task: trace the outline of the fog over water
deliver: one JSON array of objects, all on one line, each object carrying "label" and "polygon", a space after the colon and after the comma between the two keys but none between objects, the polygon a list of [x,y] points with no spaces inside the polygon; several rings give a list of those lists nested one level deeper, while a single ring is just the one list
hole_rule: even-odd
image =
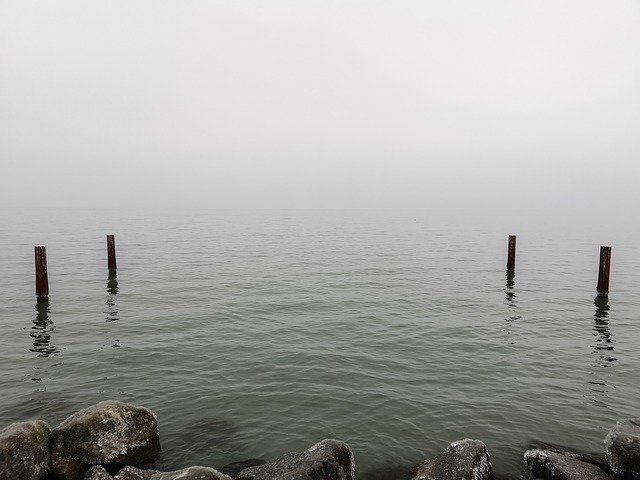
[{"label": "fog over water", "polygon": [[[0,0],[0,371],[0,427],[29,418],[43,418],[56,425],[74,411],[113,397],[152,408],[159,416],[163,449],[157,468],[170,469],[196,464],[219,465],[248,458],[273,458],[331,436],[348,442],[355,451],[359,480],[370,480],[438,454],[451,441],[470,436],[487,442],[497,474],[519,479],[523,471],[522,452],[533,438],[598,452],[608,429],[621,417],[638,417],[640,350],[640,227],[635,218],[640,204],[640,1],[540,0],[535,2],[451,0],[383,2],[322,0],[176,1]],[[47,245],[50,302],[35,303],[33,245]],[[594,301],[599,245],[613,245],[611,296]],[[117,236],[118,272],[107,274],[104,235]],[[507,234],[518,234],[517,271],[505,272]]]},{"label": "fog over water", "polygon": [[640,2],[628,0],[613,2],[582,0],[518,2],[496,0],[372,2],[356,1],[169,1],[53,2],[0,0],[0,160],[2,168],[2,206],[102,207],[311,208],[385,208],[448,207],[597,209],[612,212],[637,201],[638,155],[640,151]]}]

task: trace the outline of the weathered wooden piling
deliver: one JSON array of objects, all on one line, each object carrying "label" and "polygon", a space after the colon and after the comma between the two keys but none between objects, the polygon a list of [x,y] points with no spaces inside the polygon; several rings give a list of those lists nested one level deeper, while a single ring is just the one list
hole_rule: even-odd
[{"label": "weathered wooden piling", "polygon": [[37,302],[47,302],[49,293],[48,276],[47,265],[46,250],[46,246],[34,246],[35,260],[36,288]]},{"label": "weathered wooden piling", "polygon": [[608,297],[610,280],[611,254],[611,246],[600,246],[599,272],[598,274],[597,293],[599,297]]},{"label": "weathered wooden piling", "polygon": [[508,248],[507,271],[512,273],[515,269],[516,253],[516,235],[509,235],[508,242]]},{"label": "weathered wooden piling", "polygon": [[107,245],[108,267],[108,271],[111,273],[115,273],[117,269],[116,264],[115,235],[107,235]]}]

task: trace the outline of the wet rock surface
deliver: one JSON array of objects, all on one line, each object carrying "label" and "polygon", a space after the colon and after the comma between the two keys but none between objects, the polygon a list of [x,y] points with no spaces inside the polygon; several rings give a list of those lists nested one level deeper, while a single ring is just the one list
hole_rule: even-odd
[{"label": "wet rock surface", "polygon": [[[250,459],[225,465],[218,470],[209,467],[195,466],[168,472],[143,468],[162,468],[162,459],[157,456],[160,452],[157,419],[154,413],[145,408],[108,400],[71,415],[52,431],[48,424],[40,420],[13,424],[0,431],[0,480],[264,480],[355,480],[355,464],[353,452],[345,442],[329,439],[323,440],[305,451],[288,453],[268,463],[260,459]],[[640,480],[640,419],[620,420],[611,430],[605,440],[606,453],[584,453],[565,447],[538,441],[531,442],[524,456],[528,478],[536,480]],[[393,464],[364,472],[361,478],[376,480],[496,480],[485,443],[477,440],[466,439],[451,443],[441,454],[418,465],[411,470],[405,466]]]},{"label": "wet rock surface", "polygon": [[415,467],[413,480],[493,480],[493,471],[488,452],[484,443],[477,440],[466,439],[453,442],[439,455],[422,463]]},{"label": "wet rock surface", "polygon": [[568,453],[567,454],[546,450],[534,449],[525,452],[524,457],[531,478],[546,480],[613,480],[610,476],[596,464],[581,459],[579,455]]},{"label": "wet rock surface", "polygon": [[548,442],[536,441],[531,441],[527,449],[528,450],[543,450],[552,452],[572,457],[584,462],[591,463],[597,466],[603,470],[608,472],[608,468],[604,453],[599,453],[581,452],[569,447],[547,443]]},{"label": "wet rock surface", "polygon": [[114,478],[114,480],[149,480],[152,476],[158,472],[151,470],[142,470],[131,466],[127,466],[119,471]]},{"label": "wet rock surface", "polygon": [[155,414],[148,409],[119,402],[107,401],[98,404],[76,413],[65,420],[51,433],[51,475],[53,479],[68,480],[82,480],[91,466],[98,465],[130,465],[137,466],[160,451],[157,421]]},{"label": "wet rock surface", "polygon": [[640,419],[626,419],[618,421],[608,434],[605,440],[606,460],[612,474],[617,478],[621,480],[640,480]]},{"label": "wet rock surface", "polygon": [[185,469],[171,472],[160,472],[156,473],[149,478],[149,480],[233,480],[230,476],[223,474],[212,468],[197,466],[193,466]]},{"label": "wet rock surface", "polygon": [[89,469],[85,475],[84,480],[113,480],[113,478],[107,471],[104,467],[100,466],[94,466]]},{"label": "wet rock surface", "polygon": [[170,472],[162,472],[150,470],[143,470],[133,467],[126,467],[119,471],[114,478],[114,480],[233,480],[230,476],[223,474],[212,468],[197,466],[193,466],[183,469]]},{"label": "wet rock surface", "polygon": [[46,477],[49,468],[49,445],[51,428],[45,422],[38,420],[13,424],[0,431],[0,479],[23,480],[38,480]]},{"label": "wet rock surface", "polygon": [[327,439],[314,445],[304,452],[298,453],[289,453],[273,461],[263,465],[250,467],[243,470],[236,476],[236,480],[298,480],[354,480],[355,474],[355,463],[352,449],[345,443],[337,440]]}]

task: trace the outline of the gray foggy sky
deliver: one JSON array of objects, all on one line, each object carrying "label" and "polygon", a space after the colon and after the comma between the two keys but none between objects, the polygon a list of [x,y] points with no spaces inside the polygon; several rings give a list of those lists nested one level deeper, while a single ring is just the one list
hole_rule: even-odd
[{"label": "gray foggy sky", "polygon": [[229,208],[379,208],[472,206],[486,208],[539,206],[543,208],[640,206],[637,190],[640,171],[640,1],[538,0],[305,1],[178,1],[0,0],[0,199],[2,206],[136,206]]}]

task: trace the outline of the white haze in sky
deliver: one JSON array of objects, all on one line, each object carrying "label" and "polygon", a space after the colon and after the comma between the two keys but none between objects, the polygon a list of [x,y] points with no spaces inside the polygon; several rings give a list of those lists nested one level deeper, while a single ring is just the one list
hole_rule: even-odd
[{"label": "white haze in sky", "polygon": [[299,208],[500,208],[607,209],[635,212],[640,203],[640,0],[502,0],[338,1],[56,0],[0,0],[0,201],[2,207],[112,207]]}]

